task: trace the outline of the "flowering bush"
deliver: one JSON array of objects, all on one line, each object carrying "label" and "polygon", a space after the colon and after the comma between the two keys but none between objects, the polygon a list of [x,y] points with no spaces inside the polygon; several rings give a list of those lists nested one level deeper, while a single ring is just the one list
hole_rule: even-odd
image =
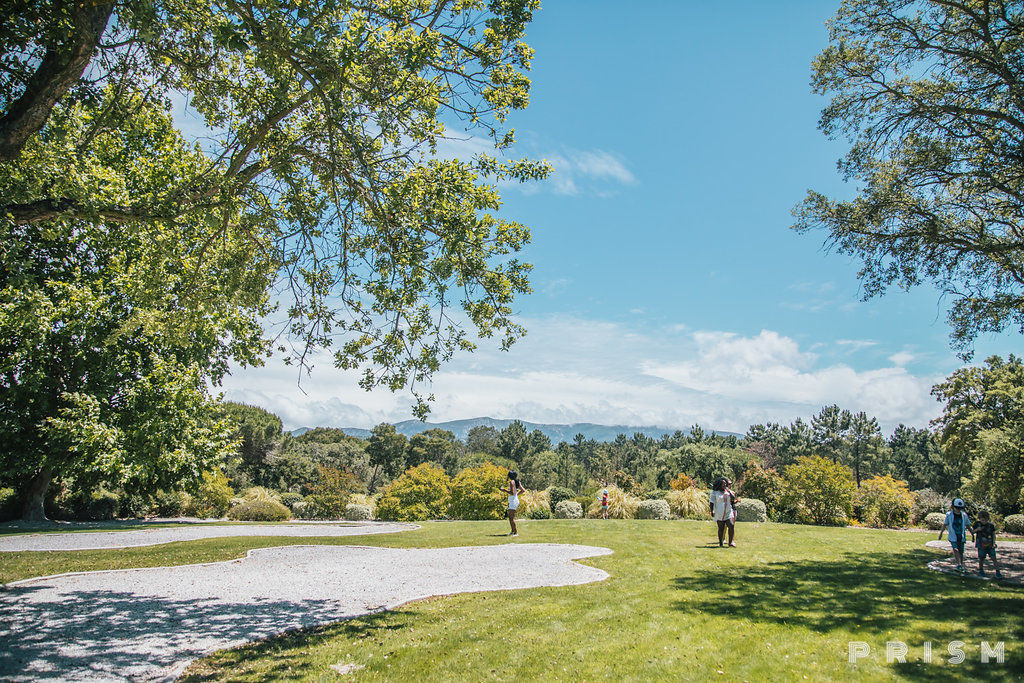
[{"label": "flowering bush", "polygon": [[676,477],[671,480],[669,485],[671,490],[685,490],[691,488],[695,488],[697,485],[695,481],[686,474],[681,472]]},{"label": "flowering bush", "polygon": [[382,519],[396,521],[408,521],[444,518],[448,512],[451,500],[451,480],[440,467],[431,463],[426,463],[411,468],[384,488],[377,504],[377,516]]},{"label": "flowering bush", "polygon": [[256,521],[282,521],[291,519],[292,515],[289,509],[280,503],[272,500],[250,500],[242,503],[230,509],[227,516],[233,520]]},{"label": "flowering bush", "polygon": [[678,517],[685,519],[707,519],[709,515],[709,495],[708,491],[692,487],[686,489],[673,491],[668,494],[667,501],[673,514]]},{"label": "flowering bush", "polygon": [[766,522],[768,519],[765,502],[752,498],[743,498],[735,504],[736,518],[736,522]]},{"label": "flowering bush", "polygon": [[346,520],[353,521],[363,521],[373,519],[373,513],[370,506],[350,502],[346,507],[344,516]]},{"label": "flowering bush", "polygon": [[[608,486],[608,517],[616,519],[630,519],[635,518],[640,499],[624,491],[616,486]],[[588,510],[588,516],[594,518],[601,517],[602,513],[600,500],[598,499],[592,502]]]},{"label": "flowering bush", "polygon": [[[499,519],[505,516],[507,505],[507,495],[499,490],[508,485],[507,470],[487,462],[478,466],[464,469],[458,473],[451,483],[451,517],[457,519]],[[526,496],[525,492],[520,498],[521,506]]]},{"label": "flowering bush", "polygon": [[560,519],[580,519],[583,515],[582,505],[574,500],[561,500],[555,506],[554,513],[554,517]]},{"label": "flowering bush", "polygon": [[945,521],[945,514],[941,512],[933,512],[927,514],[924,519],[924,523],[929,529],[936,530],[941,529]]},{"label": "flowering bush", "polygon": [[863,482],[854,497],[854,506],[859,512],[858,516],[861,522],[869,526],[895,528],[904,527],[909,525],[914,504],[914,496],[909,490],[906,483],[888,476],[877,476]]},{"label": "flowering bush", "polygon": [[666,520],[672,518],[672,514],[669,504],[665,499],[643,500],[638,504],[637,513],[637,518],[642,519],[647,519]]}]

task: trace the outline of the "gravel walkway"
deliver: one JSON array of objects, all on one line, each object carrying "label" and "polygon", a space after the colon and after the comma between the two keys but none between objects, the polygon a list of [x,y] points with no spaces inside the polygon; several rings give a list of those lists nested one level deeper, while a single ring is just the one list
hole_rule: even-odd
[{"label": "gravel walkway", "polygon": [[[996,553],[1002,576],[1000,582],[1024,586],[1024,542],[996,540]],[[928,569],[958,575],[958,567],[953,559],[951,547],[947,540],[931,540],[926,543],[927,547],[946,551],[946,556],[928,563]],[[978,573],[977,549],[972,543],[968,542],[965,547],[965,566],[968,570],[965,576],[970,578],[988,580],[996,580],[991,561],[986,559],[986,576],[982,577]]]},{"label": "gravel walkway", "polygon": [[88,550],[147,546],[179,541],[241,536],[330,537],[400,532],[420,528],[414,524],[369,522],[344,525],[317,523],[258,525],[217,525],[111,531],[0,535],[0,552]]},{"label": "gravel walkway", "polygon": [[580,584],[607,579],[608,573],[571,560],[612,553],[609,549],[586,546],[549,544],[509,544],[493,546],[434,549],[399,549],[352,546],[295,546],[251,550],[244,559],[202,565],[82,573],[14,582],[0,593],[0,680],[172,680],[192,661],[213,651],[278,634],[290,629],[327,623],[380,610],[425,597],[467,592]]}]

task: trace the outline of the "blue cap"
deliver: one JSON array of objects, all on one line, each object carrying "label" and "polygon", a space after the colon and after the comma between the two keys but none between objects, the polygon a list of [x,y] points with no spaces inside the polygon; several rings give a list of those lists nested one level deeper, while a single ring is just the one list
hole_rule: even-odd
[{"label": "blue cap", "polygon": [[955,508],[964,508],[965,504],[963,500],[959,498],[955,498],[952,502],[952,506]]}]

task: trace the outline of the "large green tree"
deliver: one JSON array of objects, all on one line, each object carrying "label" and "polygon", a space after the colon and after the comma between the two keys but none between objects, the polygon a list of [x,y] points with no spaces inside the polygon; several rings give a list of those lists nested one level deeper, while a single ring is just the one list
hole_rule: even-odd
[{"label": "large green tree", "polygon": [[939,429],[939,438],[945,454],[955,469],[970,472],[965,488],[978,499],[993,502],[1004,512],[1019,511],[1024,504],[1024,362],[1012,355],[1006,361],[995,355],[987,359],[984,366],[961,368],[933,388],[932,394],[945,403],[943,413],[935,422]]},{"label": "large green tree", "polygon": [[[258,318],[265,313],[273,262],[243,237],[244,224],[223,225],[218,218],[197,210],[167,220],[136,223],[65,217],[27,223],[0,217],[0,431],[5,441],[0,457],[3,474],[22,492],[24,517],[42,518],[45,492],[53,478],[126,482],[148,487],[178,485],[195,479],[231,452],[231,426],[218,416],[206,383],[224,375],[228,362],[254,363],[265,348]],[[28,199],[45,187],[78,195],[99,193],[116,202],[151,195],[167,185],[194,178],[207,164],[205,156],[184,142],[161,107],[136,99],[131,100],[132,113],[121,128],[91,130],[99,112],[122,106],[107,93],[92,102],[54,108],[44,133],[31,138],[20,152],[25,164],[0,164],[0,188],[5,199]],[[92,136],[93,144],[80,148],[82,135]]]},{"label": "large green tree", "polygon": [[[466,328],[510,344],[523,332],[510,316],[515,295],[528,291],[528,266],[513,256],[530,239],[526,227],[498,217],[497,182],[538,179],[548,172],[544,164],[500,159],[495,153],[450,160],[435,154],[451,125],[490,137],[498,150],[514,142],[505,117],[528,103],[530,50],[521,40],[537,0],[450,1],[374,0],[210,1],[158,0],[80,3],[27,0],[0,17],[0,224],[2,243],[3,332],[10,337],[2,373],[6,423],[18,451],[4,458],[36,502],[54,473],[98,466],[104,452],[128,468],[138,466],[135,451],[100,445],[119,442],[113,422],[146,423],[145,415],[169,408],[152,402],[132,416],[120,394],[159,368],[169,383],[191,381],[196,406],[207,401],[205,380],[218,380],[230,362],[257,363],[267,347],[255,322],[269,313],[268,299],[281,301],[282,351],[303,365],[314,347],[331,348],[338,367],[361,370],[363,387],[416,388],[456,351],[474,347]],[[186,141],[173,127],[172,104],[206,128]],[[100,404],[72,397],[78,385],[99,382],[96,368],[119,368],[103,387],[82,391]],[[196,469],[186,454],[218,451],[167,444],[181,461],[167,473]]]},{"label": "large green tree", "polygon": [[829,45],[813,63],[813,90],[831,97],[819,127],[830,137],[847,137],[853,146],[839,165],[844,176],[858,185],[854,199],[835,199],[812,191],[795,211],[797,231],[819,229],[827,233],[826,243],[841,253],[857,256],[864,263],[859,275],[866,297],[883,294],[890,285],[908,288],[930,280],[949,298],[953,346],[968,358],[977,333],[1015,328],[1024,333],[1024,167],[1020,150],[1024,147],[1024,9],[1020,2],[1003,0],[847,0],[829,23]]}]

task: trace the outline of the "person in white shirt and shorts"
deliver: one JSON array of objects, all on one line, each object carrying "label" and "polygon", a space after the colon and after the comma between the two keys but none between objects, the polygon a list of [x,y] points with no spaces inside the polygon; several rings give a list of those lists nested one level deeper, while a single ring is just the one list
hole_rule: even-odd
[{"label": "person in white shirt and shorts", "polygon": [[718,539],[720,547],[724,547],[725,532],[728,528],[728,543],[730,547],[737,547],[734,540],[735,528],[735,512],[734,505],[739,500],[729,486],[730,482],[725,478],[720,478],[715,480],[709,497],[710,511],[718,526]]}]

